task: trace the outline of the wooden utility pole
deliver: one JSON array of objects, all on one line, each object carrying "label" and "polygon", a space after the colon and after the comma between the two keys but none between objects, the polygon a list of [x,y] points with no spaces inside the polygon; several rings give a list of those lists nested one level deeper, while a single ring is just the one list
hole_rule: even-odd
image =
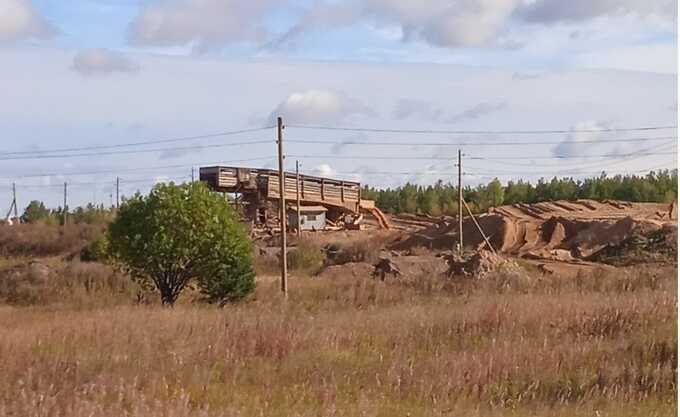
[{"label": "wooden utility pole", "polygon": [[119,192],[120,186],[120,179],[118,176],[116,179],[116,209],[120,208],[119,207],[120,201],[120,196]]},{"label": "wooden utility pole", "polygon": [[458,242],[459,246],[458,250],[462,255],[463,249],[463,202],[462,175],[462,153],[460,149],[458,151],[458,209],[458,220],[459,222],[458,227],[459,237]]},{"label": "wooden utility pole", "polygon": [[299,164],[299,160],[296,160],[296,189],[297,211],[297,236],[300,237],[301,235],[301,218],[300,191],[300,181]]},{"label": "wooden utility pole", "polygon": [[287,232],[286,228],[287,224],[287,219],[285,195],[285,178],[284,165],[283,142],[283,131],[284,127],[282,117],[277,117],[278,157],[279,166],[280,210],[281,247],[281,290],[286,298],[288,292],[287,277]]},{"label": "wooden utility pole", "polygon": [[13,184],[13,199],[14,217],[15,219],[19,219],[18,214],[18,210],[16,196],[16,186],[14,182]]},{"label": "wooden utility pole", "polygon": [[14,213],[14,219],[18,219],[17,209],[16,196],[16,187],[14,182],[12,185],[12,189],[13,195],[12,202],[9,209],[7,213],[6,220],[10,221],[12,213],[13,211]]},{"label": "wooden utility pole", "polygon": [[65,226],[67,223],[67,182],[64,182],[64,193],[63,212],[63,225]]},{"label": "wooden utility pole", "polygon": [[191,182],[193,183],[195,180],[194,168],[192,165],[191,170]]}]

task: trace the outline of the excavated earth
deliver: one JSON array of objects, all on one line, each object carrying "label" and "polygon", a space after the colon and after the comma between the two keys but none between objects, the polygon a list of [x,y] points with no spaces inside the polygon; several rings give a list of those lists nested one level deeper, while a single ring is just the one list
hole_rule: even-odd
[{"label": "excavated earth", "polygon": [[[605,259],[609,258],[601,255],[618,254],[623,257],[632,243],[652,239],[657,250],[661,246],[670,253],[677,253],[677,208],[675,204],[635,203],[612,201],[577,200],[573,201],[557,201],[532,204],[519,204],[497,207],[477,217],[478,222],[497,252],[510,256],[524,258],[548,272],[565,272],[565,265],[571,264],[581,269],[602,266]],[[388,247],[394,251],[413,251],[415,247],[434,251],[449,251],[457,246],[458,239],[458,223],[452,218],[435,219],[425,218],[419,222],[422,227],[403,236]],[[484,239],[472,220],[468,218],[463,223],[463,234],[465,247],[480,250],[485,246]],[[403,222],[413,229],[418,220],[406,217]],[[392,218],[393,222],[399,224],[400,218]]]}]

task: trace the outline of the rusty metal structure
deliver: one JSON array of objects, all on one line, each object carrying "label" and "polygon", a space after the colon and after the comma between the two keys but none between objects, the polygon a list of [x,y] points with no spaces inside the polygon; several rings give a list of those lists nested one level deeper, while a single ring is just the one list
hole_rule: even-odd
[{"label": "rusty metal structure", "polygon": [[[243,204],[243,214],[257,225],[265,225],[272,219],[278,217],[279,213],[277,206],[280,198],[279,175],[278,171],[266,169],[218,166],[200,168],[200,180],[206,182],[211,189],[218,192],[238,194],[242,197],[238,201]],[[374,201],[361,199],[361,185],[357,182],[305,175],[299,175],[300,204],[304,206],[322,206],[328,209],[328,217],[332,222],[349,214],[358,216],[362,210],[372,213],[383,228],[389,228],[386,218],[375,206]],[[297,193],[296,174],[291,172],[285,172],[285,200],[296,205]]]}]

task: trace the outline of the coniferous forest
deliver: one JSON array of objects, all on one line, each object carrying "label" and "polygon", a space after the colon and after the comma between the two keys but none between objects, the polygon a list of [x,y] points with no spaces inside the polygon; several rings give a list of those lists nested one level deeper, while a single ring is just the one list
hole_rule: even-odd
[{"label": "coniferous forest", "polygon": [[[585,199],[602,200],[620,200],[634,202],[671,202],[677,200],[677,169],[652,172],[646,175],[625,175],[607,176],[603,172],[602,176],[583,179],[563,178],[541,179],[535,183],[524,181],[510,181],[504,185],[496,178],[485,185],[463,187],[464,197],[473,212],[483,212],[492,207],[508,204],[523,203],[535,203],[544,201]],[[396,188],[378,189],[366,186],[362,190],[362,198],[375,200],[377,205],[381,210],[392,213],[402,213],[425,214],[435,216],[457,214],[458,189],[457,185],[440,181],[433,185],[423,186],[408,183]]]}]

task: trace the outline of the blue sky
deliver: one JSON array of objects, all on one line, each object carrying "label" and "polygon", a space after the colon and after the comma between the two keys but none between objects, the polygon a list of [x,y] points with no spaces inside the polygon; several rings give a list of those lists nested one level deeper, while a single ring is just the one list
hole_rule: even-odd
[{"label": "blue sky", "polygon": [[[671,0],[432,0],[341,0],[315,1],[293,0],[0,0],[0,127],[3,131],[0,184],[7,191],[12,182],[19,184],[21,206],[38,197],[52,206],[60,204],[63,181],[72,184],[73,205],[92,201],[108,203],[116,171],[123,180],[124,193],[148,189],[156,180],[189,176],[191,167],[213,162],[259,158],[263,159],[235,164],[274,167],[273,130],[125,148],[115,150],[148,150],[144,152],[73,157],[76,152],[44,152],[51,149],[116,145],[149,140],[183,137],[265,126],[278,114],[289,124],[447,131],[565,130],[559,134],[428,134],[314,130],[289,127],[288,167],[301,158],[304,171],[359,180],[377,186],[393,186],[408,181],[427,184],[454,171],[451,159],[458,148],[446,144],[465,142],[467,183],[473,185],[493,178],[534,180],[555,174],[583,177],[604,169],[612,173],[631,173],[675,166],[676,130],[584,133],[577,131],[648,126],[674,126],[677,119],[677,5]],[[546,144],[531,146],[482,145],[532,140]],[[0,193],[0,208],[9,205],[8,192]],[[402,144],[393,146],[358,144],[382,141]],[[639,158],[624,157],[634,152],[651,154]],[[40,154],[42,159],[7,159]],[[366,154],[385,158],[367,161]],[[295,140],[330,142],[302,144]],[[233,147],[229,143],[259,142]],[[621,155],[598,158],[592,155]]]}]

